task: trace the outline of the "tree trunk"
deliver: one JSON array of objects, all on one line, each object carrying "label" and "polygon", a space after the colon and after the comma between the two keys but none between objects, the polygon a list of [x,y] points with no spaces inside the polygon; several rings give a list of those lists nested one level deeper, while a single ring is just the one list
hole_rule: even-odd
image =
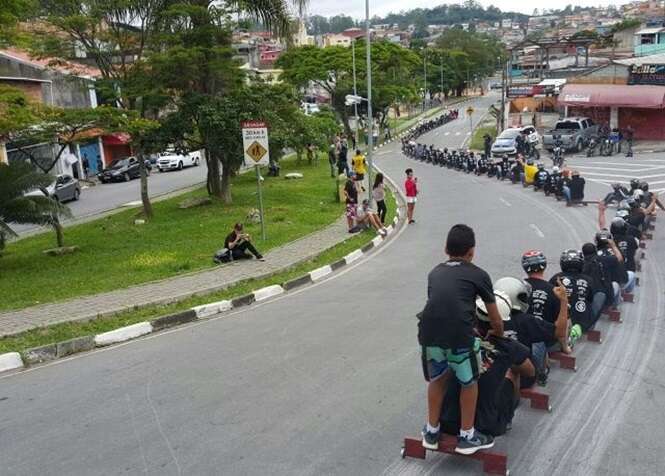
[{"label": "tree trunk", "polygon": [[226,166],[222,166],[221,194],[221,198],[225,204],[232,204],[231,184],[231,180],[232,174],[230,167]]},{"label": "tree trunk", "polygon": [[220,162],[218,158],[213,156],[206,150],[204,150],[206,162],[208,168],[207,179],[207,187],[209,195],[219,198],[222,198],[222,190],[220,182]]},{"label": "tree trunk", "polygon": [[140,186],[141,198],[143,206],[143,213],[146,219],[152,219],[154,215],[153,208],[150,199],[148,191],[148,171],[145,162],[143,154],[139,152],[138,157],[139,161],[140,181]]},{"label": "tree trunk", "polygon": [[59,221],[59,220],[56,216],[55,222],[54,220],[53,226],[56,236],[57,247],[61,248],[64,247],[64,237],[63,228]]},{"label": "tree trunk", "polygon": [[[354,133],[351,128],[350,125],[349,121],[349,117],[345,109],[341,109],[343,110],[337,112],[339,113],[344,127],[345,133],[347,137],[351,137]],[[355,119],[358,120],[358,118]]]}]

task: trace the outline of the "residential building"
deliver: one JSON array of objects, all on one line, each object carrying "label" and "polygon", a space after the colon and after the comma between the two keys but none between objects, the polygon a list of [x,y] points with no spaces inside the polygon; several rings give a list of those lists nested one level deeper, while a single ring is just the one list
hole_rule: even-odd
[{"label": "residential building", "polygon": [[650,27],[641,29],[635,32],[634,51],[635,56],[645,56],[665,52],[665,27],[658,26],[656,27]]}]

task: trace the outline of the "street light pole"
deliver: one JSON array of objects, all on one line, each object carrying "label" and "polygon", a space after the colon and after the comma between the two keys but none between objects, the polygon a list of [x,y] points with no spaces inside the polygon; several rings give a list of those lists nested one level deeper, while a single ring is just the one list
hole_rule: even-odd
[{"label": "street light pole", "polygon": [[[357,81],[356,70],[355,47],[355,37],[352,40],[352,50],[353,72],[353,82],[354,96],[357,96]],[[357,103],[354,103],[355,127],[355,139],[356,147],[359,147],[359,121]]]},{"label": "street light pole", "polygon": [[444,89],[444,79],[443,62],[443,58],[441,55],[440,62],[440,67],[441,83],[441,87],[442,105],[445,98]]},{"label": "street light pole", "polygon": [[501,102],[501,112],[500,123],[501,131],[496,131],[499,133],[505,129],[505,118],[506,96],[507,64],[506,62],[505,66],[501,60],[502,78],[502,90],[501,88],[502,93]]},{"label": "street light pole", "polygon": [[367,177],[368,175],[368,196],[370,204],[372,203],[372,170],[373,128],[372,103],[372,81],[371,58],[371,46],[370,23],[370,17],[369,0],[366,0],[366,50],[367,72],[367,106],[368,128],[368,150],[367,154],[368,170]]}]

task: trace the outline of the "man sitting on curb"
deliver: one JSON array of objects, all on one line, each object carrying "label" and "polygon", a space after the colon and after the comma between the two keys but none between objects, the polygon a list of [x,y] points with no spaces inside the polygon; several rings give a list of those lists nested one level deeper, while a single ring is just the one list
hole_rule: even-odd
[{"label": "man sitting on curb", "polygon": [[263,257],[252,244],[250,235],[243,232],[244,228],[242,223],[236,223],[231,233],[225,238],[224,246],[229,249],[234,260],[251,258],[251,256],[245,252],[248,251],[260,261],[266,261]]}]

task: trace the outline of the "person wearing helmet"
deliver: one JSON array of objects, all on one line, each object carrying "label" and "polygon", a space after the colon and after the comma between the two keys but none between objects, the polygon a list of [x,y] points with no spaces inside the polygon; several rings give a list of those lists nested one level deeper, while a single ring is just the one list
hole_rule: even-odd
[{"label": "person wearing helmet", "polygon": [[573,249],[568,249],[563,252],[560,259],[561,272],[556,274],[550,279],[550,283],[554,285],[560,282],[565,288],[568,296],[570,317],[572,324],[569,335],[569,341],[571,348],[583,333],[592,328],[596,321],[595,317],[592,312],[592,302],[595,291],[593,279],[587,275],[583,273],[584,263],[584,257],[581,251]]},{"label": "person wearing helmet", "polygon": [[613,183],[612,186],[612,192],[608,193],[608,195],[604,198],[603,203],[606,205],[613,203],[619,204],[629,196],[628,190],[619,183]]},{"label": "person wearing helmet", "polygon": [[604,268],[606,269],[611,280],[614,292],[614,305],[618,305],[621,301],[621,288],[628,292],[632,292],[635,282],[635,272],[628,273],[624,265],[625,258],[617,246],[610,231],[606,229],[601,229],[596,235],[595,239],[599,261],[603,263]]},{"label": "person wearing helmet", "polygon": [[461,386],[459,402],[461,414],[461,423],[456,452],[467,455],[494,445],[493,438],[474,429],[475,414],[478,395],[479,360],[480,342],[474,334],[476,296],[485,302],[494,335],[503,336],[503,322],[496,306],[491,279],[486,272],[472,263],[476,244],[474,231],[466,225],[459,224],[452,227],[448,233],[445,250],[449,260],[436,266],[428,275],[428,299],[419,319],[418,339],[422,349],[423,368],[428,385],[428,420],[423,432],[423,446],[428,449],[438,449],[440,434],[440,419],[445,393],[451,378],[456,379]]},{"label": "person wearing helmet", "polygon": [[545,168],[545,166],[542,162],[537,164],[538,171],[535,176],[534,189],[537,190],[544,189],[544,188],[548,181],[550,176],[549,172]]},{"label": "person wearing helmet", "polygon": [[[634,278],[636,267],[635,255],[639,246],[639,241],[641,234],[638,229],[629,224],[627,221],[628,214],[626,210],[619,210],[616,217],[612,219],[609,230],[614,239],[617,248],[620,254],[623,258],[623,263],[628,273],[629,281]],[[602,230],[606,228],[606,224],[605,213],[606,207],[602,201],[599,205],[599,226]],[[630,276],[631,272],[633,276]]]},{"label": "person wearing helmet", "polygon": [[564,181],[563,192],[568,206],[572,206],[576,203],[581,203],[584,199],[585,179],[581,177],[579,171],[574,170],[570,179],[565,179]]},{"label": "person wearing helmet", "polygon": [[635,178],[630,180],[630,184],[629,195],[633,195],[636,190],[639,189],[640,181],[639,179]]},{"label": "person wearing helmet", "polygon": [[[525,384],[528,379],[533,379],[534,368],[529,355],[529,349],[518,342],[507,338],[499,338],[487,333],[491,328],[484,301],[478,298],[477,303],[483,309],[476,308],[479,332],[487,338],[482,342],[483,371],[478,380],[478,398],[476,410],[476,428],[482,432],[495,437],[504,434],[510,427],[515,411],[520,399],[520,383]],[[453,381],[449,385],[445,396],[441,418],[441,427],[446,433],[457,434],[460,428],[459,398],[461,386]],[[510,320],[510,305],[508,297],[499,292],[495,292],[495,298],[498,311],[504,321]]]},{"label": "person wearing helmet", "polygon": [[522,267],[527,275],[526,282],[530,285],[532,290],[528,302],[528,312],[537,318],[542,319],[553,324],[559,315],[560,307],[559,301],[554,294],[554,286],[547,281],[544,277],[544,273],[547,267],[547,260],[544,254],[538,250],[530,250],[523,254],[521,260]]},{"label": "person wearing helmet", "polygon": [[[653,199],[654,192],[649,191],[649,185],[646,181],[642,181],[639,186],[645,195],[644,200],[649,205]],[[655,199],[656,204],[661,210],[665,210],[665,207],[657,196]]]},{"label": "person wearing helmet", "polygon": [[[498,280],[495,284],[495,293],[502,293],[509,297],[512,309],[509,322],[504,324],[506,336],[511,336],[529,348],[533,353],[533,360],[538,370],[537,379],[540,385],[545,385],[547,381],[548,367],[546,357],[547,348],[559,342],[564,352],[570,352],[567,346],[567,322],[568,318],[567,305],[567,296],[564,288],[559,285],[552,291],[559,303],[559,310],[554,323],[536,317],[528,312],[530,298],[532,294],[532,288],[528,282],[512,277],[506,277]],[[560,313],[562,301],[564,311]]]},{"label": "person wearing helmet", "polygon": [[523,165],[522,183],[527,186],[533,184],[535,180],[535,177],[538,172],[538,168],[534,165],[534,161],[532,159],[528,159],[525,163],[521,158],[517,160]]},{"label": "person wearing helmet", "polygon": [[585,243],[582,248],[582,253],[584,257],[584,264],[583,273],[592,278],[594,291],[592,299],[592,314],[596,322],[605,307],[612,306],[618,290],[618,286],[615,288],[612,281],[612,277],[608,269],[606,269],[603,262],[599,259],[598,250],[595,244],[591,243]]}]

